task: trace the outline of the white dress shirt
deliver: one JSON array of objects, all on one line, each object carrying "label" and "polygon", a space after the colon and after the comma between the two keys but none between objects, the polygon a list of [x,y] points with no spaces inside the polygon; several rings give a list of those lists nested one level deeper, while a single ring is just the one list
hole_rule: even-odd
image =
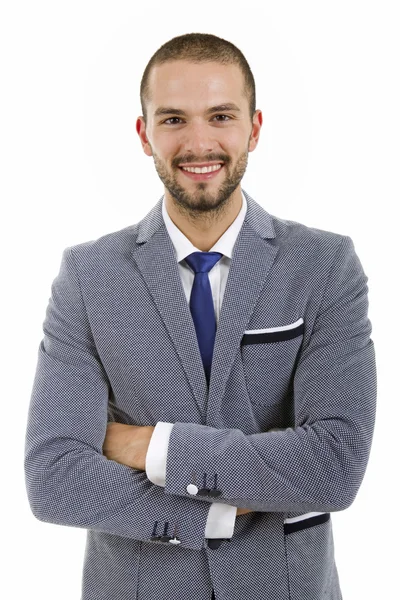
[{"label": "white dress shirt", "polygon": [[[235,220],[211,248],[209,252],[220,252],[223,256],[208,273],[213,300],[217,326],[231,261],[233,248],[244,220],[247,208],[247,201],[242,191],[242,207]],[[165,487],[167,457],[169,438],[174,423],[158,422],[153,432],[147,453],[145,466],[148,479],[157,485]],[[162,204],[162,213],[167,230],[174,247],[179,273],[188,304],[189,302],[195,274],[184,259],[190,254],[199,251],[179,229],[172,221],[166,209],[164,196]],[[215,502],[210,505],[205,531],[205,538],[232,538],[236,517],[237,507]]]}]

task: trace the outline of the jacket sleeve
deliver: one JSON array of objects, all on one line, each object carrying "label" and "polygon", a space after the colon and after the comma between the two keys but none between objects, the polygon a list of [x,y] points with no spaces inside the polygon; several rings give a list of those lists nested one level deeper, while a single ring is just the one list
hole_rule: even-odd
[{"label": "jacket sleeve", "polygon": [[200,550],[204,545],[205,529],[210,506],[207,502],[193,502],[192,498],[166,495],[163,488],[150,482],[145,473],[108,459],[103,455],[102,448],[106,432],[110,386],[106,373],[97,353],[86,312],[71,248],[66,248],[63,253],[59,272],[52,284],[50,297],[43,326],[44,336],[38,348],[38,359],[28,414],[25,444],[25,476],[27,493],[32,513],[41,521],[96,530],[149,542],[157,522],[156,534],[161,535],[168,526],[167,534],[173,536],[175,526],[182,546]]},{"label": "jacket sleeve", "polygon": [[[216,476],[221,493],[217,502],[232,504],[257,511],[296,512],[318,511],[325,512],[344,510],[353,502],[363,479],[369,457],[374,430],[377,385],[374,344],[370,338],[371,324],[368,318],[367,279],[349,236],[342,237],[333,261],[319,308],[315,315],[308,343],[302,348],[293,379],[294,426],[285,429],[246,435],[239,429],[217,429],[199,424],[176,422],[171,432],[166,465],[166,493],[188,496],[187,487],[192,481],[192,473],[207,473],[211,479]],[[193,495],[200,500],[207,497]]]},{"label": "jacket sleeve", "polygon": [[[147,478],[155,484],[164,487],[165,485],[165,473],[169,439],[173,423],[163,422],[158,422],[153,431],[147,451],[145,463]],[[221,503],[213,502],[210,507],[206,524],[205,535],[206,538],[222,538],[227,539],[232,537],[234,531],[237,511],[237,507]]]}]

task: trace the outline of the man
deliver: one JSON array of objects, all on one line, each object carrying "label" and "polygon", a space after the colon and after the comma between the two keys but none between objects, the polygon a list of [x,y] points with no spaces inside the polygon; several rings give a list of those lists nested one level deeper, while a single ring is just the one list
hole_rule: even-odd
[{"label": "man", "polygon": [[166,193],[140,223],[64,250],[59,274],[54,281],[47,311],[28,419],[25,468],[29,503],[38,520],[88,529],[83,579],[83,599],[198,600],[340,600],[341,594],[336,566],[330,513],[350,507],[364,478],[372,442],[376,397],[376,369],[367,298],[367,280],[350,237],[271,216],[240,187],[250,153],[257,147],[263,116],[255,107],[255,82],[243,54],[229,42],[208,34],[187,34],[170,40],[157,51],[145,69],[141,85],[142,116],[137,119],[137,131],[145,154],[152,157]]}]

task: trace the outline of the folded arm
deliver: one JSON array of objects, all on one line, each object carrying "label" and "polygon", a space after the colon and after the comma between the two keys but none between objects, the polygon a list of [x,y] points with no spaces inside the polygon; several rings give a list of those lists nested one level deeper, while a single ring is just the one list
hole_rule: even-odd
[{"label": "folded arm", "polygon": [[[187,485],[192,483],[192,473],[207,473],[211,480],[217,475],[218,487],[222,492],[217,502],[238,505],[258,511],[295,512],[343,510],[352,503],[360,486],[367,466],[373,435],[376,399],[376,368],[373,342],[370,338],[371,325],[367,315],[367,279],[350,238],[344,235],[333,262],[325,291],[307,344],[301,351],[293,382],[295,425],[284,430],[246,435],[239,429],[217,429],[199,424],[178,422],[174,424],[170,435],[166,465],[165,492],[188,497]],[[202,501],[208,497],[192,496]]]},{"label": "folded arm", "polygon": [[38,360],[29,409],[25,445],[25,473],[28,498],[33,513],[38,519],[58,524],[86,528],[147,541],[151,536],[155,521],[168,522],[171,529],[177,524],[183,545],[192,548],[204,547],[204,533],[210,507],[207,501],[195,502],[191,499],[165,494],[164,489],[150,482],[143,471],[136,470],[107,458],[102,451],[107,425],[107,413],[110,385],[97,353],[87,316],[71,249],[67,248],[63,253],[60,270],[52,285],[52,292],[43,326],[44,337],[39,346]]}]

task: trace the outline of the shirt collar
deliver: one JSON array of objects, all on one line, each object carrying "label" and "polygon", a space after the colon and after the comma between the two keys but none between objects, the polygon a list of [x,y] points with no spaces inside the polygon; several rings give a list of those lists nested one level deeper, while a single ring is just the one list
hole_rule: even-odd
[{"label": "shirt collar", "polygon": [[[245,217],[247,209],[247,201],[242,190],[242,206],[236,218],[226,231],[221,236],[210,250],[211,251],[219,252],[227,257],[232,258],[233,248]],[[175,250],[175,254],[178,262],[184,259],[190,254],[200,250],[193,245],[190,241],[179,229],[172,221],[165,206],[165,196],[163,196],[162,205],[162,213],[165,225]]]}]

